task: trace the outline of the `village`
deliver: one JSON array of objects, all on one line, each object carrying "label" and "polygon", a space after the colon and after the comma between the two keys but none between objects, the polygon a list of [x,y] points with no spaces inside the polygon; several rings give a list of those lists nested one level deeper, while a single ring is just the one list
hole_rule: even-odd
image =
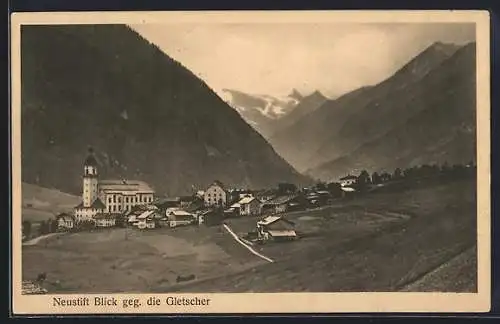
[{"label": "village", "polygon": [[335,199],[339,199],[353,193],[358,177],[350,175],[342,178],[339,183],[321,184],[308,188],[297,188],[294,184],[282,183],[275,188],[260,190],[253,190],[237,188],[228,188],[222,183],[216,180],[204,190],[199,190],[190,196],[170,197],[157,197],[153,189],[147,184],[141,181],[119,180],[99,180],[97,163],[91,150],[84,164],[82,203],[75,207],[73,213],[64,212],[57,215],[50,231],[65,232],[87,231],[103,228],[128,227],[140,230],[153,230],[157,228],[174,228],[180,226],[213,226],[223,224],[226,219],[242,217],[255,217],[255,228],[249,230],[249,237],[258,242],[265,242],[271,240],[287,240],[299,238],[293,227],[293,222],[286,220],[284,215],[288,212],[319,208],[329,204]]},{"label": "village", "polygon": [[[246,233],[245,238],[259,243],[297,239],[298,235],[294,228],[294,223],[286,219],[286,214],[291,212],[313,210],[327,206],[338,200],[353,198],[368,191],[372,191],[398,180],[412,176],[412,173],[434,174],[447,168],[460,170],[471,168],[472,164],[450,167],[445,164],[442,168],[426,166],[419,168],[411,168],[404,171],[398,168],[391,174],[385,172],[381,174],[375,173],[371,176],[364,170],[357,176],[349,174],[341,178],[338,182],[318,183],[310,187],[300,188],[290,183],[281,183],[275,188],[255,190],[236,188],[228,188],[222,183],[216,180],[204,190],[197,190],[193,195],[174,197],[158,197],[150,186],[142,181],[122,180],[99,180],[98,165],[91,148],[84,164],[82,202],[74,208],[73,213],[63,212],[39,226],[39,236],[58,232],[75,232],[127,227],[145,231],[161,228],[175,228],[181,226],[215,226],[224,224],[226,220],[245,217],[255,219],[255,226]],[[23,237],[25,232],[26,223],[23,223]]]}]

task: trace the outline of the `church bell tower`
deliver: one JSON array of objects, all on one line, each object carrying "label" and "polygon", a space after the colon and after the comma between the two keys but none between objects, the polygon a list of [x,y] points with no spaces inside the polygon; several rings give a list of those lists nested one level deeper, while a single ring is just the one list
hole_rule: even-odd
[{"label": "church bell tower", "polygon": [[98,165],[94,155],[93,149],[89,147],[89,154],[84,163],[83,188],[82,197],[83,203],[83,207],[90,207],[95,200],[97,199],[98,195]]}]

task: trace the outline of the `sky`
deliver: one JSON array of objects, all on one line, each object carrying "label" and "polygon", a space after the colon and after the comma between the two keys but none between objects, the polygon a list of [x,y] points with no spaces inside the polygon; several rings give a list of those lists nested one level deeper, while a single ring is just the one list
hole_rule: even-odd
[{"label": "sky", "polygon": [[209,23],[173,23],[169,24],[152,24],[132,25],[131,27],[170,56],[180,62],[203,80],[223,98],[223,88],[239,90],[251,94],[264,94],[276,96],[285,96],[295,88],[304,95],[318,90],[331,99],[365,85],[376,84],[388,77],[412,58],[436,41],[459,44],[464,44],[475,40],[475,25],[460,23],[430,23],[396,24],[380,23],[376,24],[332,23],[295,23],[291,24],[253,23],[238,24],[230,23],[219,24]]}]

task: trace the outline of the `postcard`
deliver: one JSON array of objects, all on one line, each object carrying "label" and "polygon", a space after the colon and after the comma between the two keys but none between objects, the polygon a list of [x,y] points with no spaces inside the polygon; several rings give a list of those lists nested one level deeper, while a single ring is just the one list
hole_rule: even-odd
[{"label": "postcard", "polygon": [[12,314],[156,314],[410,312],[487,312],[490,308],[490,85],[489,14],[485,11],[194,11],[190,12],[100,12],[16,13],[11,16],[12,274]]}]

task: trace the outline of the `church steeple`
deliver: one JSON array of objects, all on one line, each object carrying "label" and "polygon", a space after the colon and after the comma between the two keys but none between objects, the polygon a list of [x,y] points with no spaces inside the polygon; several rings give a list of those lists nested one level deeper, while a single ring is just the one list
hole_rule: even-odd
[{"label": "church steeple", "polygon": [[92,148],[89,148],[89,154],[84,163],[83,187],[82,198],[84,207],[90,207],[95,200],[97,199],[98,195],[98,173],[97,169],[98,165],[97,161],[95,158],[94,153]]},{"label": "church steeple", "polygon": [[94,155],[93,147],[89,147],[88,152],[89,154],[86,159],[84,163],[84,176],[90,176],[88,177],[96,176],[98,175],[97,168],[98,165]]}]

